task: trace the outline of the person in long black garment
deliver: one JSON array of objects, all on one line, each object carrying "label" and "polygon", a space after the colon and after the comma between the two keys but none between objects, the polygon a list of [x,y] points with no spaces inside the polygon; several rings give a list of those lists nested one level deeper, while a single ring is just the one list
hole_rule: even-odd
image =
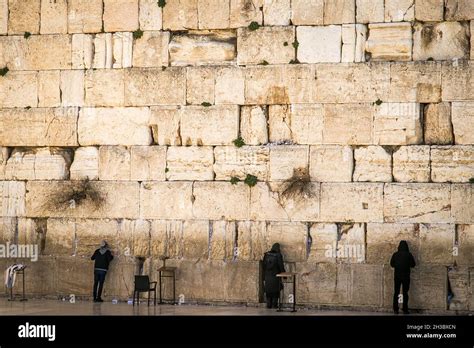
[{"label": "person in long black garment", "polygon": [[393,310],[395,314],[399,313],[398,301],[398,297],[400,292],[400,287],[402,287],[403,301],[403,311],[406,315],[409,313],[408,306],[408,293],[410,285],[410,274],[411,268],[415,267],[416,263],[414,258],[412,254],[410,253],[408,243],[404,240],[399,242],[398,251],[393,254],[391,259],[390,264],[394,269],[394,285],[393,306]]},{"label": "person in long black garment", "polygon": [[281,289],[282,291],[283,285],[281,279],[276,276],[279,273],[285,272],[283,257],[280,250],[280,243],[274,243],[270,251],[269,251],[264,254],[263,263],[264,287],[265,294],[266,296],[267,308],[277,308],[280,294]]}]

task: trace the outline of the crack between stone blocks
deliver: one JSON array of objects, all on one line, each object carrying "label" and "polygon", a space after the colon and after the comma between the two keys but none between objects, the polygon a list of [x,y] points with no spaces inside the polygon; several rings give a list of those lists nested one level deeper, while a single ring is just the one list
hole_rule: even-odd
[{"label": "crack between stone blocks", "polygon": [[[236,261],[238,260],[239,252],[239,244],[238,223],[236,220],[234,223],[234,236],[232,254],[232,261]],[[226,237],[226,241],[227,243],[227,239]]]},{"label": "crack between stone blocks", "polygon": [[406,16],[408,11],[415,5],[415,1],[413,0],[411,5],[407,8],[402,17],[402,20],[405,21],[405,16]]},{"label": "crack between stone blocks", "polygon": [[207,255],[209,261],[211,258],[212,243],[213,231],[213,222],[214,221],[210,220],[208,222],[208,250]]}]

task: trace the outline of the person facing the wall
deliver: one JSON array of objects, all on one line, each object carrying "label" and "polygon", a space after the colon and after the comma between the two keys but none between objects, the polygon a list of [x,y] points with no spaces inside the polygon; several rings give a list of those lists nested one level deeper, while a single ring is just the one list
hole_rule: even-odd
[{"label": "person facing the wall", "polygon": [[103,287],[110,262],[113,260],[113,256],[106,241],[105,240],[100,243],[100,248],[95,251],[90,260],[95,260],[94,271],[94,279],[93,294],[94,302],[103,302],[102,298],[101,298]]},{"label": "person facing the wall", "polygon": [[398,251],[393,254],[391,259],[390,264],[394,269],[394,285],[393,306],[393,310],[396,315],[399,311],[398,304],[398,298],[400,291],[400,287],[402,287],[403,305],[403,313],[408,315],[408,294],[410,283],[410,274],[411,268],[415,267],[416,264],[413,256],[409,250],[408,243],[404,240],[399,242]]},{"label": "person facing the wall", "polygon": [[270,250],[264,254],[263,262],[264,288],[265,294],[266,296],[267,308],[277,308],[279,299],[280,293],[284,285],[281,283],[281,279],[276,276],[279,273],[285,272],[283,257],[280,250],[280,243],[275,243]]}]

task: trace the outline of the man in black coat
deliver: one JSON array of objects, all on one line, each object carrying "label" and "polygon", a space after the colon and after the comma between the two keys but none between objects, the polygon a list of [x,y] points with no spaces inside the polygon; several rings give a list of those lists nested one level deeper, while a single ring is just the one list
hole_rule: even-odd
[{"label": "man in black coat", "polygon": [[94,270],[94,281],[93,294],[94,302],[103,302],[101,297],[107,271],[108,271],[109,265],[113,258],[113,256],[106,241],[102,241],[99,248],[94,253],[90,259],[95,261]]},{"label": "man in black coat", "polygon": [[408,243],[403,240],[399,242],[398,251],[393,254],[391,259],[390,264],[394,269],[394,285],[393,308],[395,314],[398,314],[399,310],[398,305],[398,297],[400,292],[400,288],[402,285],[403,303],[403,311],[405,314],[409,314],[408,307],[408,294],[410,283],[410,274],[411,268],[415,267],[416,264],[413,256],[409,250]]},{"label": "man in black coat", "polygon": [[263,260],[264,287],[267,303],[267,308],[277,308],[281,289],[282,289],[283,285],[280,278],[276,277],[277,274],[285,271],[284,265],[279,243],[275,243],[272,247],[270,251],[265,253]]}]

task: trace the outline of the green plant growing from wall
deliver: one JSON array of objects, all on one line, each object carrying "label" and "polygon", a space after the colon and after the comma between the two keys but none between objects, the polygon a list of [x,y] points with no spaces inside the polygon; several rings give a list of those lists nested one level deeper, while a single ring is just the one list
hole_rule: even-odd
[{"label": "green plant growing from wall", "polygon": [[158,6],[162,8],[164,8],[166,4],[166,0],[158,0]]},{"label": "green plant growing from wall", "polygon": [[9,69],[9,68],[5,66],[6,67],[1,68],[0,71],[0,76],[4,76],[8,73]]},{"label": "green plant growing from wall", "polygon": [[258,22],[253,21],[249,24],[248,28],[250,31],[254,31],[260,28],[260,24],[259,26]]},{"label": "green plant growing from wall", "polygon": [[474,177],[473,177],[469,179],[470,184],[471,183],[474,183]]},{"label": "green plant growing from wall", "polygon": [[292,44],[292,45],[296,50],[299,46],[299,43],[296,39]]},{"label": "green plant growing from wall", "polygon": [[286,46],[284,47],[288,46],[288,42],[286,40],[283,44],[283,46]]},{"label": "green plant growing from wall", "polygon": [[208,102],[203,102],[200,104],[204,107],[208,107],[212,106],[212,104]]},{"label": "green plant growing from wall", "polygon": [[24,34],[24,38],[27,39],[31,36],[31,33],[29,32],[25,32]]},{"label": "green plant growing from wall", "polygon": [[375,105],[379,106],[380,105],[384,102],[383,101],[379,99],[378,99],[375,101]]},{"label": "green plant growing from wall", "polygon": [[248,173],[245,179],[244,178],[244,183],[248,185],[250,187],[252,187],[256,185],[258,180],[256,176],[249,174]]},{"label": "green plant growing from wall", "polygon": [[169,168],[167,166],[165,169],[165,173],[168,173],[169,172]]},{"label": "green plant growing from wall", "polygon": [[242,137],[239,136],[238,138],[233,140],[233,144],[237,147],[239,148],[245,145],[245,143]]},{"label": "green plant growing from wall", "polygon": [[141,29],[137,29],[137,30],[133,32],[133,38],[136,39],[140,39],[143,35],[143,31]]},{"label": "green plant growing from wall", "polygon": [[241,181],[238,177],[233,176],[233,178],[232,176],[230,180],[231,184],[232,184],[234,185]]},{"label": "green plant growing from wall", "polygon": [[290,60],[289,64],[299,64],[300,63],[298,59],[294,59]]},{"label": "green plant growing from wall", "polygon": [[269,65],[268,61],[264,60],[261,62],[257,64],[259,65],[263,65],[264,66]]}]

